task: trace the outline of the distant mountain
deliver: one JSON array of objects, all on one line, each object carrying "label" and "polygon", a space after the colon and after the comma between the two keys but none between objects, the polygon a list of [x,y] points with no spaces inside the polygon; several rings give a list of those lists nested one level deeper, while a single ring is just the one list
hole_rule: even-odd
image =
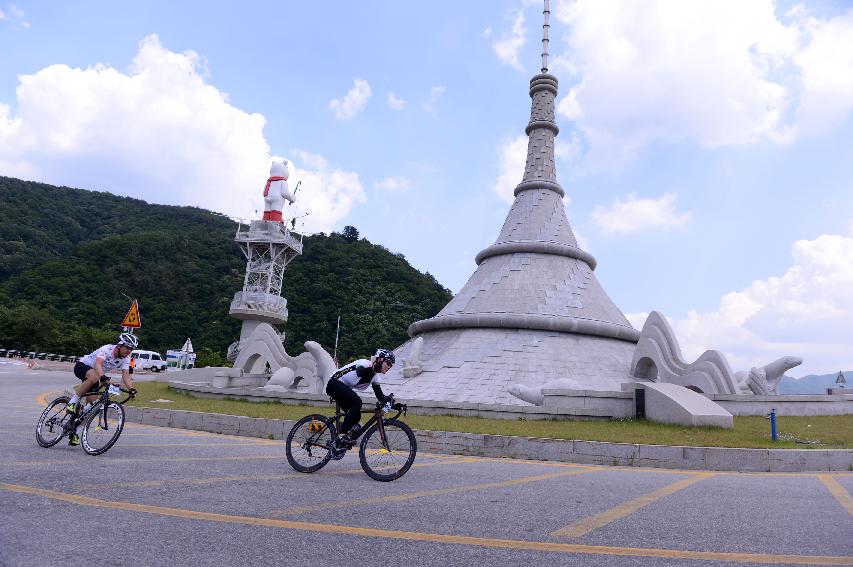
[{"label": "distant mountain", "polygon": [[[138,333],[142,348],[160,351],[181,346],[190,336],[197,351],[204,349],[224,355],[228,345],[239,337],[240,322],[227,315],[234,292],[242,290],[246,261],[233,239],[238,225],[228,217],[198,208],[157,205],[108,193],[60,187],[0,176],[0,347],[79,355],[115,338],[130,302],[125,295],[139,299],[142,327]],[[288,301],[289,321],[278,330],[286,332],[286,347],[291,354],[302,353],[304,340],[316,340],[331,352],[334,348],[338,315],[341,323],[338,350],[340,360],[370,355],[378,346],[393,348],[406,340],[410,323],[435,315],[453,296],[430,275],[415,270],[403,256],[359,237],[357,229],[347,226],[342,233],[306,235],[302,255],[290,263],[285,274],[282,294]]]},{"label": "distant mountain", "polygon": [[[832,374],[818,375],[810,375],[797,379],[792,378],[784,375],[777,391],[781,394],[825,394],[827,389],[836,387],[836,380],[838,376],[838,372]],[[847,386],[853,394],[853,371],[844,371],[844,375],[847,381]]]}]

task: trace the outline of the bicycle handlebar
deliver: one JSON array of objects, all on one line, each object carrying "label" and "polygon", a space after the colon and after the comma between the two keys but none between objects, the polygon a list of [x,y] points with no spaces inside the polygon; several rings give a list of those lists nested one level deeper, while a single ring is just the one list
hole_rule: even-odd
[{"label": "bicycle handlebar", "polygon": [[121,392],[127,394],[126,398],[117,402],[120,404],[124,404],[131,399],[134,399],[136,393],[135,389],[129,390],[122,387],[117,384],[113,384],[108,381],[109,377],[105,383],[103,380],[107,376],[101,376],[101,381],[96,389],[89,391],[91,392],[84,393],[81,397],[92,395],[102,395],[106,389],[107,389],[111,386],[117,386]]},{"label": "bicycle handlebar", "polygon": [[387,419],[394,419],[398,417],[402,414],[403,415],[407,415],[407,405],[400,403],[394,403],[394,395],[393,393],[386,397],[385,402],[381,402],[377,401],[376,406],[377,411],[384,407],[385,403],[391,402],[392,409],[398,412],[393,416]]}]

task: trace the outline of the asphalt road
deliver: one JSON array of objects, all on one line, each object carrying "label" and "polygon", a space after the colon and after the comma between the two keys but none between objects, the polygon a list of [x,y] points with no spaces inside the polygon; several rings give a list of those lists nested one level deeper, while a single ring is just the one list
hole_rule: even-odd
[{"label": "asphalt road", "polygon": [[362,473],[355,452],[311,475],[298,474],[287,465],[282,442],[128,424],[114,448],[95,458],[64,442],[47,450],[36,445],[34,431],[47,394],[76,383],[71,373],[31,371],[0,361],[0,399],[3,409],[0,476],[0,564],[6,567],[59,564],[130,565],[380,565],[558,565],[655,566],[660,565],[853,564],[853,473],[818,474],[716,473],[594,466],[439,455],[419,453],[412,469],[398,481],[380,484]]}]

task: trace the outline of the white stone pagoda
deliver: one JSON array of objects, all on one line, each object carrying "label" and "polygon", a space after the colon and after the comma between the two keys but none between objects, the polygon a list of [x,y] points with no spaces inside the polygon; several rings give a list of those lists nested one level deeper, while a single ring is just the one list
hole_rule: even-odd
[{"label": "white stone pagoda", "polygon": [[476,254],[477,269],[460,292],[434,317],[413,323],[407,332],[413,338],[394,351],[401,362],[383,379],[401,398],[483,404],[528,405],[507,390],[514,384],[536,388],[559,379],[565,387],[587,390],[620,390],[622,383],[631,382],[629,367],[639,334],[607,295],[594,275],[596,260],[579,246],[567,219],[563,202],[564,190],[557,181],[554,159],[554,141],[559,129],[555,121],[555,101],[558,85],[557,78],[547,72],[548,9],[546,5],[541,73],[530,79],[531,117],[525,131],[529,138],[527,160],[521,181],[514,191],[515,199],[495,243]]}]

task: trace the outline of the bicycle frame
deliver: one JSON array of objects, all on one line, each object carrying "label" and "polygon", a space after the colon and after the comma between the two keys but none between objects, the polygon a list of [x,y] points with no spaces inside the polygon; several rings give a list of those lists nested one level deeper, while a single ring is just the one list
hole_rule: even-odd
[{"label": "bicycle frame", "polygon": [[[97,400],[93,402],[90,408],[77,416],[68,423],[68,431],[74,431],[80,424],[85,423],[85,419],[91,414],[96,411],[100,411],[100,409],[110,403],[109,394],[109,383],[104,387],[98,387],[98,389],[90,391],[80,396],[81,400],[89,396],[98,396]],[[128,401],[131,397],[128,391],[121,387],[120,390],[128,395],[125,399],[117,402],[122,405]],[[103,423],[104,428],[106,429],[106,423]]]},{"label": "bicycle frame", "polygon": [[[383,447],[388,448],[388,444],[385,432],[384,425],[385,420],[381,406],[374,409],[360,410],[360,414],[372,414],[369,420],[363,424],[357,434],[352,438],[353,442],[369,429],[375,422],[379,431]],[[336,404],[335,415],[330,418],[333,422],[337,431],[340,430],[339,424],[347,414],[341,411],[340,402],[336,400]],[[400,409],[394,408],[397,413],[386,419],[395,419],[402,414],[405,414],[406,406],[402,404]]]}]

